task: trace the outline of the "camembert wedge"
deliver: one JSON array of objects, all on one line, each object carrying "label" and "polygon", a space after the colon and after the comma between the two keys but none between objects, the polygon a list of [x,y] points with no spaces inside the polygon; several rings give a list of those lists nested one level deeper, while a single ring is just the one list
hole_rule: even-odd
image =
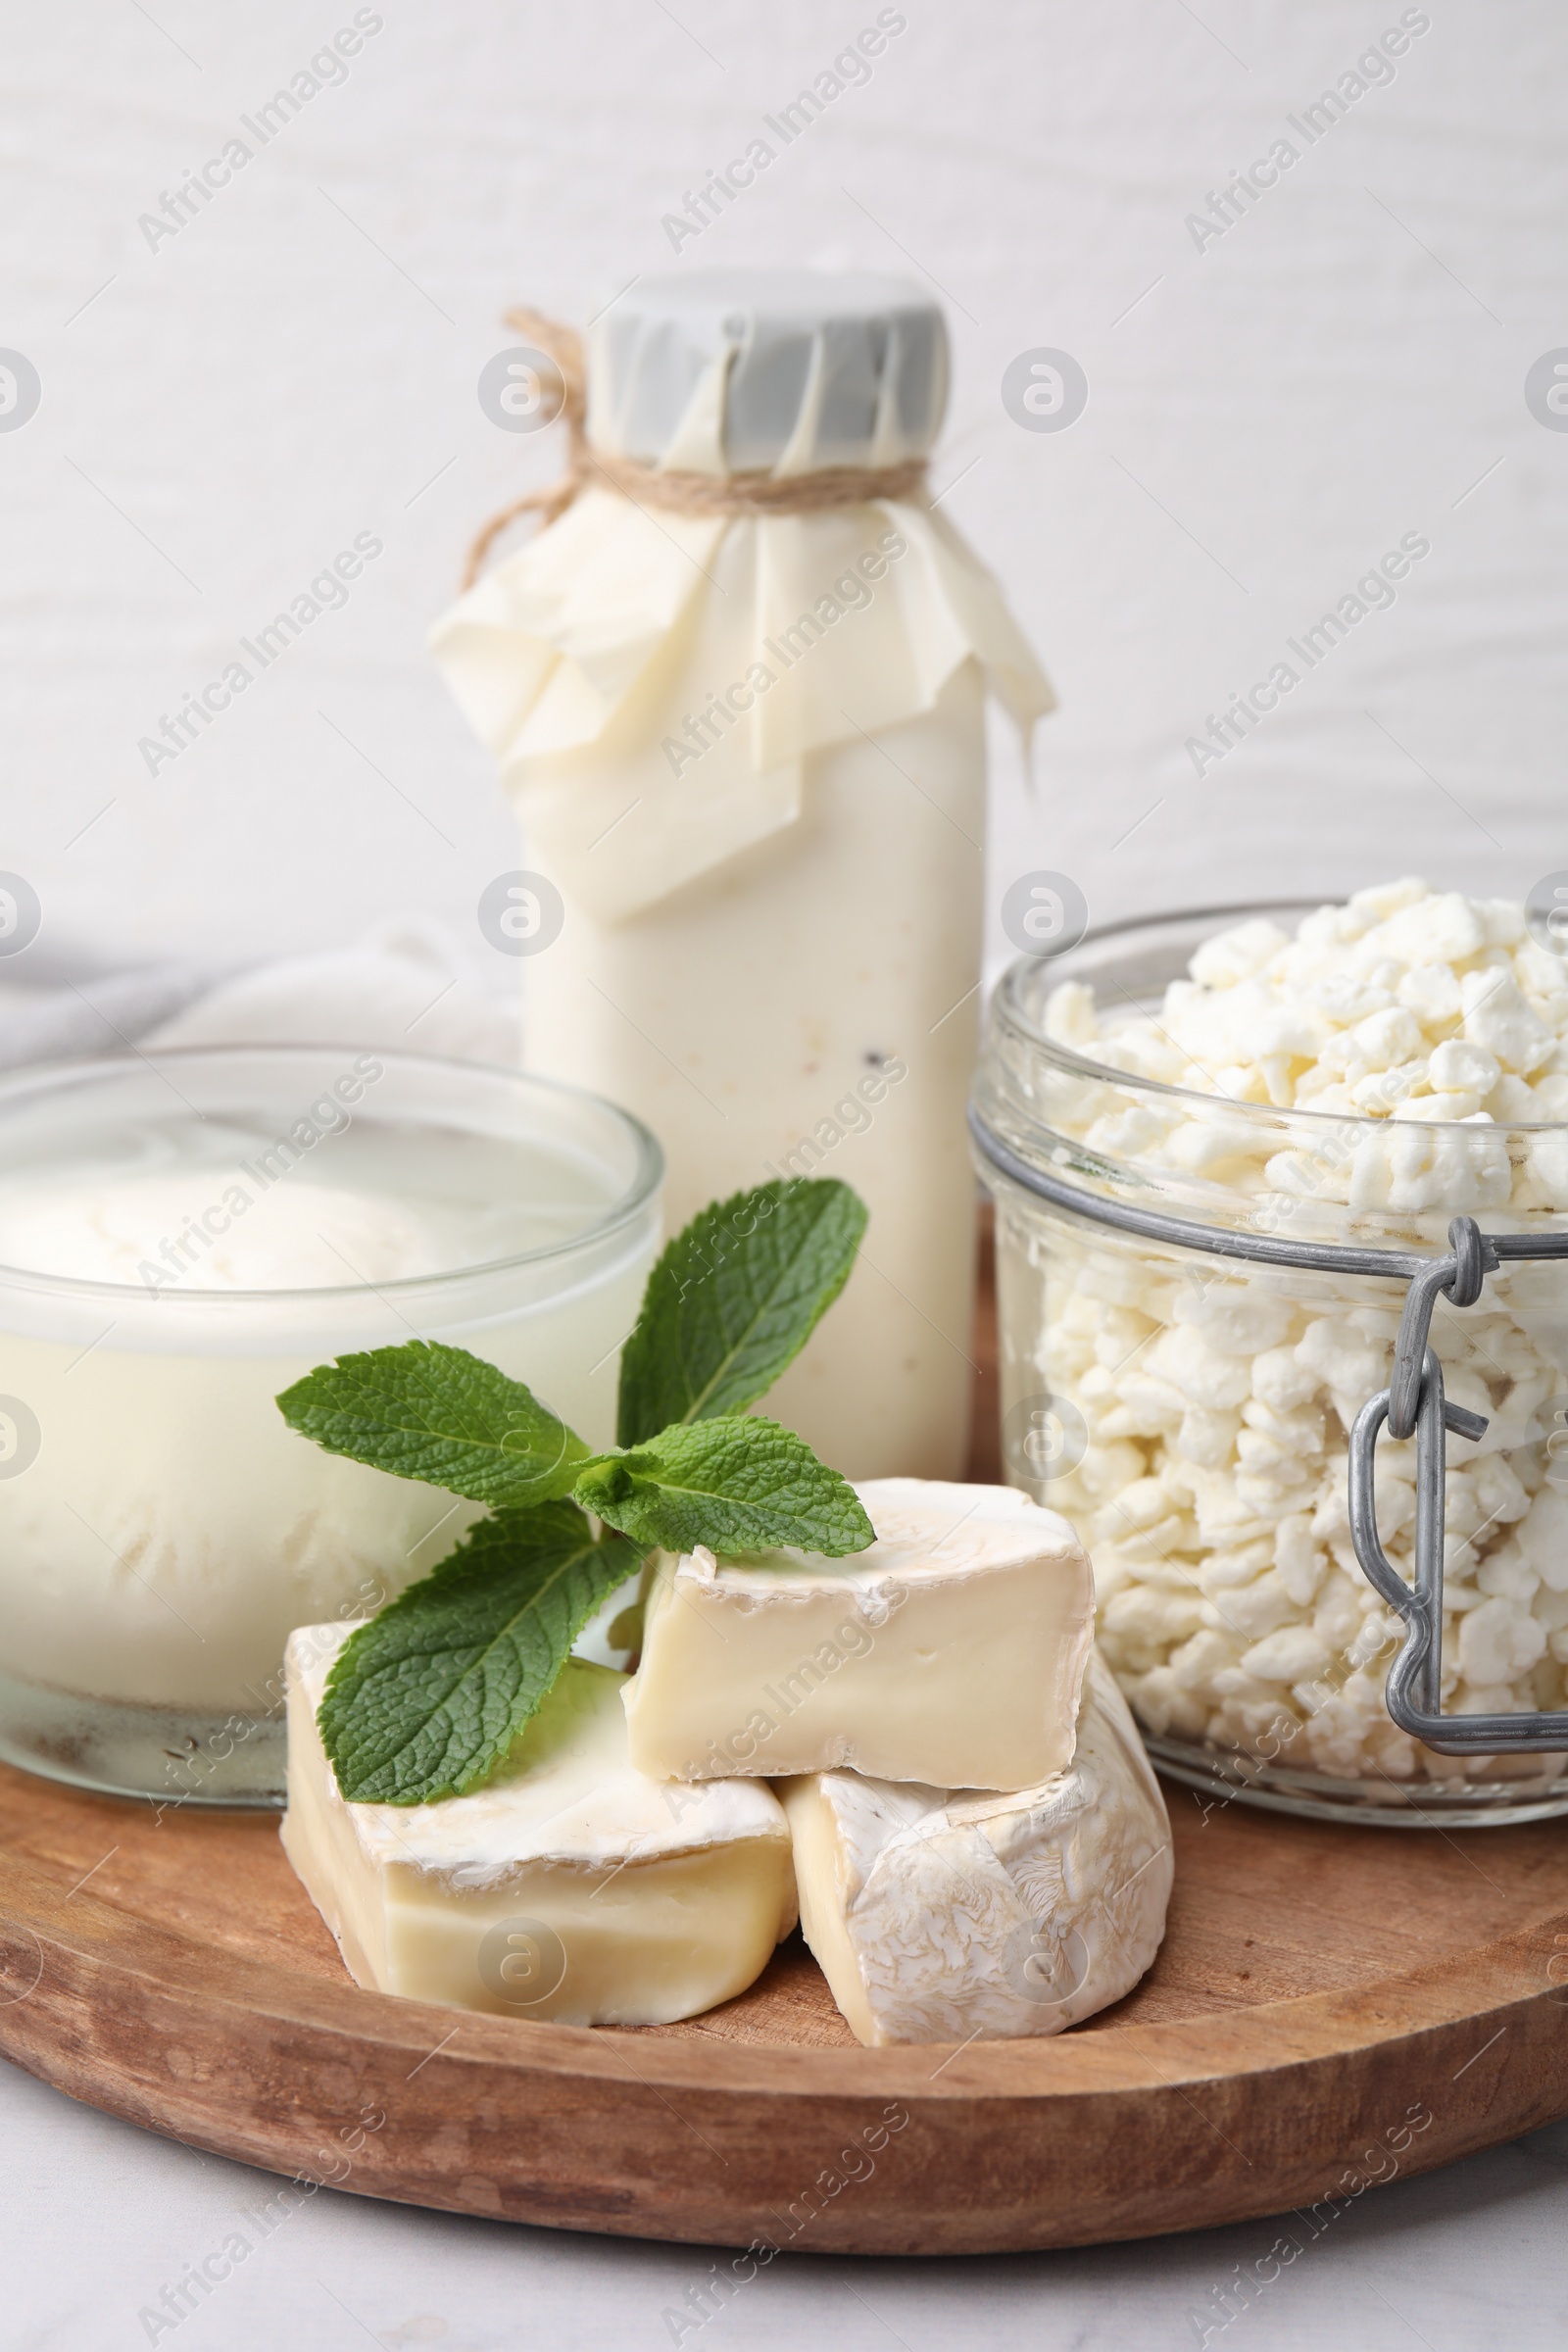
[{"label": "camembert wedge", "polygon": [[349,1972],[361,1985],[456,2007],[576,2024],[653,2025],[690,2017],[737,1994],[755,1980],[796,1920],[788,1827],[776,1797],[754,1779],[663,1787],[630,1765],[618,1672],[573,1658],[494,1777],[470,1793],[412,1807],[345,1802],[320,1740],[315,1718],[331,1666],[352,1625],[300,1628],[288,1642],[289,1801],[281,1832],[288,1858],[337,1940]]},{"label": "camembert wedge", "polygon": [[1091,1661],[1072,1764],[1037,1787],[1006,1796],[899,1785],[834,1772],[793,1780],[781,1790],[794,1840],[802,1930],[847,2021],[861,2043],[941,2042],[1054,2034],[1124,1996],[1147,1971],[1160,1946],[1172,1878],[1169,1817],[1125,1701],[1099,1655]]},{"label": "camembert wedge", "polygon": [[633,1764],[655,1778],[689,1781],[796,1775],[844,1767],[882,1779],[975,1788],[1029,1788],[1071,1761],[1082,1680],[1093,1640],[1093,1583],[1089,1560],[1068,1522],[1009,1488],[890,1478],[857,1488],[878,1536],[870,1548],[840,1560],[786,1550],[718,1562],[708,1549],[660,1561],[649,1592],[641,1666],[623,1690]]}]

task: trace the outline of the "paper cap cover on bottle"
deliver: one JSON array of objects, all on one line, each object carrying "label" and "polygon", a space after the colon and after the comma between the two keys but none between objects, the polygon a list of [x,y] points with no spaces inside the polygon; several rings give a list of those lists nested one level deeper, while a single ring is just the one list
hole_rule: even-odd
[{"label": "paper cap cover on bottle", "polygon": [[[434,627],[430,647],[466,716],[496,756],[534,850],[561,888],[601,921],[621,921],[800,819],[809,756],[930,711],[958,668],[972,661],[1022,728],[1054,706],[1051,688],[990,574],[919,488],[918,466],[941,424],[948,388],[947,336],[940,312],[921,290],[872,276],[762,271],[698,273],[637,285],[611,305],[589,333],[586,485],[556,521],[480,579]],[[638,494],[636,477],[596,478],[593,452],[678,478],[803,480],[788,512],[725,512]],[[846,504],[844,467],[871,470]],[[809,477],[836,490],[834,503],[812,504]]]},{"label": "paper cap cover on bottle", "polygon": [[698,470],[767,471],[782,477],[831,466],[887,466],[928,453],[942,424],[949,387],[948,343],[941,310],[921,292],[890,277],[797,270],[687,274],[638,281],[591,328],[589,435],[597,447],[645,462]]}]

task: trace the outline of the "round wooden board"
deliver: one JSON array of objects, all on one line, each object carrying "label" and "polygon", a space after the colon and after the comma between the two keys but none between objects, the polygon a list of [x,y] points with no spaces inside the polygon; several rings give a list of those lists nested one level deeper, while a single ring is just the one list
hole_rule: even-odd
[{"label": "round wooden board", "polygon": [[367,2194],[536,2224],[711,2244],[884,2254],[947,2254],[1080,2244],[1301,2209],[1295,2235],[1327,2226],[1359,2181],[1426,2169],[1568,2113],[1568,2010],[1553,1978],[1568,1972],[1568,1826],[1444,1834],[1331,1828],[1229,1806],[1203,1815],[1191,1790],[1170,1789],[1178,1867],[1168,1936],[1153,1972],[1119,2007],[1054,2039],[869,2051],[856,2045],[798,1938],[746,1995],[688,2025],[628,2033],[496,2020],[359,1990],[287,1865],[270,1816],[179,1812],[96,1797],[0,1769],[0,2052],[72,2095],[207,2150]]}]

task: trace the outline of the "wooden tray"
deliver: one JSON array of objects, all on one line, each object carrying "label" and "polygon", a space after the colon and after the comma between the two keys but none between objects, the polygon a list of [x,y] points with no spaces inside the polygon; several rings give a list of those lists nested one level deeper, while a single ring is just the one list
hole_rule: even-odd
[{"label": "wooden tray", "polygon": [[748,1994],[686,2026],[615,2033],[490,2019],[365,1992],[350,1984],[266,1816],[166,1814],[0,1772],[0,2051],[74,2095],[205,2149],[368,2194],[538,2224],[715,2244],[891,2254],[972,2252],[1084,2243],[1319,2206],[1295,2231],[1327,2227],[1359,2182],[1426,2169],[1568,2113],[1568,2014],[1552,1976],[1568,1976],[1568,1841],[1557,1824],[1448,1836],[1291,1823],[1233,1805],[1202,1818],[1191,1790],[1170,1790],[1178,1871],[1168,1938],[1152,1976],[1118,2008],[1056,2039],[866,2052],[853,2042],[805,1948],[792,1941]]},{"label": "wooden tray", "polygon": [[[1064,2037],[870,2052],[856,2045],[798,1938],[745,1996],[683,2026],[622,2033],[496,2020],[360,1991],[286,1863],[270,1817],[153,1809],[87,1795],[0,1768],[0,2053],[74,2096],[207,2150],[368,2195],[537,2224],[719,2245],[880,2254],[951,2254],[1088,2243],[1301,2209],[1286,2227],[1304,2245],[1372,2181],[1421,2171],[1568,2114],[1568,1822],[1449,1834],[1303,1824],[1169,1789],[1178,1867],[1167,1939],[1153,1971],[1128,1999]],[[985,1388],[976,1430],[995,1430]]]}]

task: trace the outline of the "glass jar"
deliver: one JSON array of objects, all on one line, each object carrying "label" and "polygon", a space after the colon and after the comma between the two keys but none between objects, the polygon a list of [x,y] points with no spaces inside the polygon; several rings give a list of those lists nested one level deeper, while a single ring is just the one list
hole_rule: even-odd
[{"label": "glass jar", "polygon": [[[1250,1263],[1111,1229],[1016,1182],[984,1152],[987,1135],[1060,1187],[1227,1232],[1444,1254],[1449,1218],[1473,1214],[1486,1231],[1562,1232],[1568,1128],[1438,1125],[1275,1107],[1184,1089],[1109,1067],[1047,1029],[1047,1000],[1066,981],[1085,983],[1105,1015],[1153,1011],[1200,943],[1236,921],[1306,913],[1306,905],[1277,904],[1139,920],[1093,935],[1064,956],[1013,964],[994,994],[974,1104],[979,1169],[996,1201],[1004,1458],[1008,1478],[1075,1521],[1095,1559],[1100,1642],[1164,1772],[1200,1789],[1318,1817],[1385,1823],[1517,1822],[1568,1810],[1567,1757],[1550,1753],[1445,1757],[1395,1727],[1382,1689],[1405,1628],[1362,1575],[1349,1536],[1347,1437],[1359,1406],[1387,1385],[1406,1285],[1351,1273]],[[1463,1312],[1440,1300],[1432,1331],[1449,1400],[1488,1417],[1482,1440],[1448,1440],[1442,1696],[1446,1712],[1479,1714],[1561,1709],[1568,1694],[1568,1282],[1558,1266],[1508,1264]],[[1415,1516],[1415,1446],[1383,1436],[1376,1456],[1378,1521],[1386,1549],[1408,1582]]]},{"label": "glass jar", "polygon": [[28,1069],[0,1083],[0,1758],[70,1783],[176,1803],[278,1804],[285,1785],[280,1660],[295,1625],[366,1614],[433,1567],[479,1512],[431,1488],[329,1455],[283,1423],[276,1395],[324,1359],[419,1338],[459,1345],[524,1381],[593,1444],[612,1440],[618,1353],[659,1241],[662,1155],[646,1129],[605,1101],[503,1069],[347,1049],[247,1047],[168,1052]]}]

